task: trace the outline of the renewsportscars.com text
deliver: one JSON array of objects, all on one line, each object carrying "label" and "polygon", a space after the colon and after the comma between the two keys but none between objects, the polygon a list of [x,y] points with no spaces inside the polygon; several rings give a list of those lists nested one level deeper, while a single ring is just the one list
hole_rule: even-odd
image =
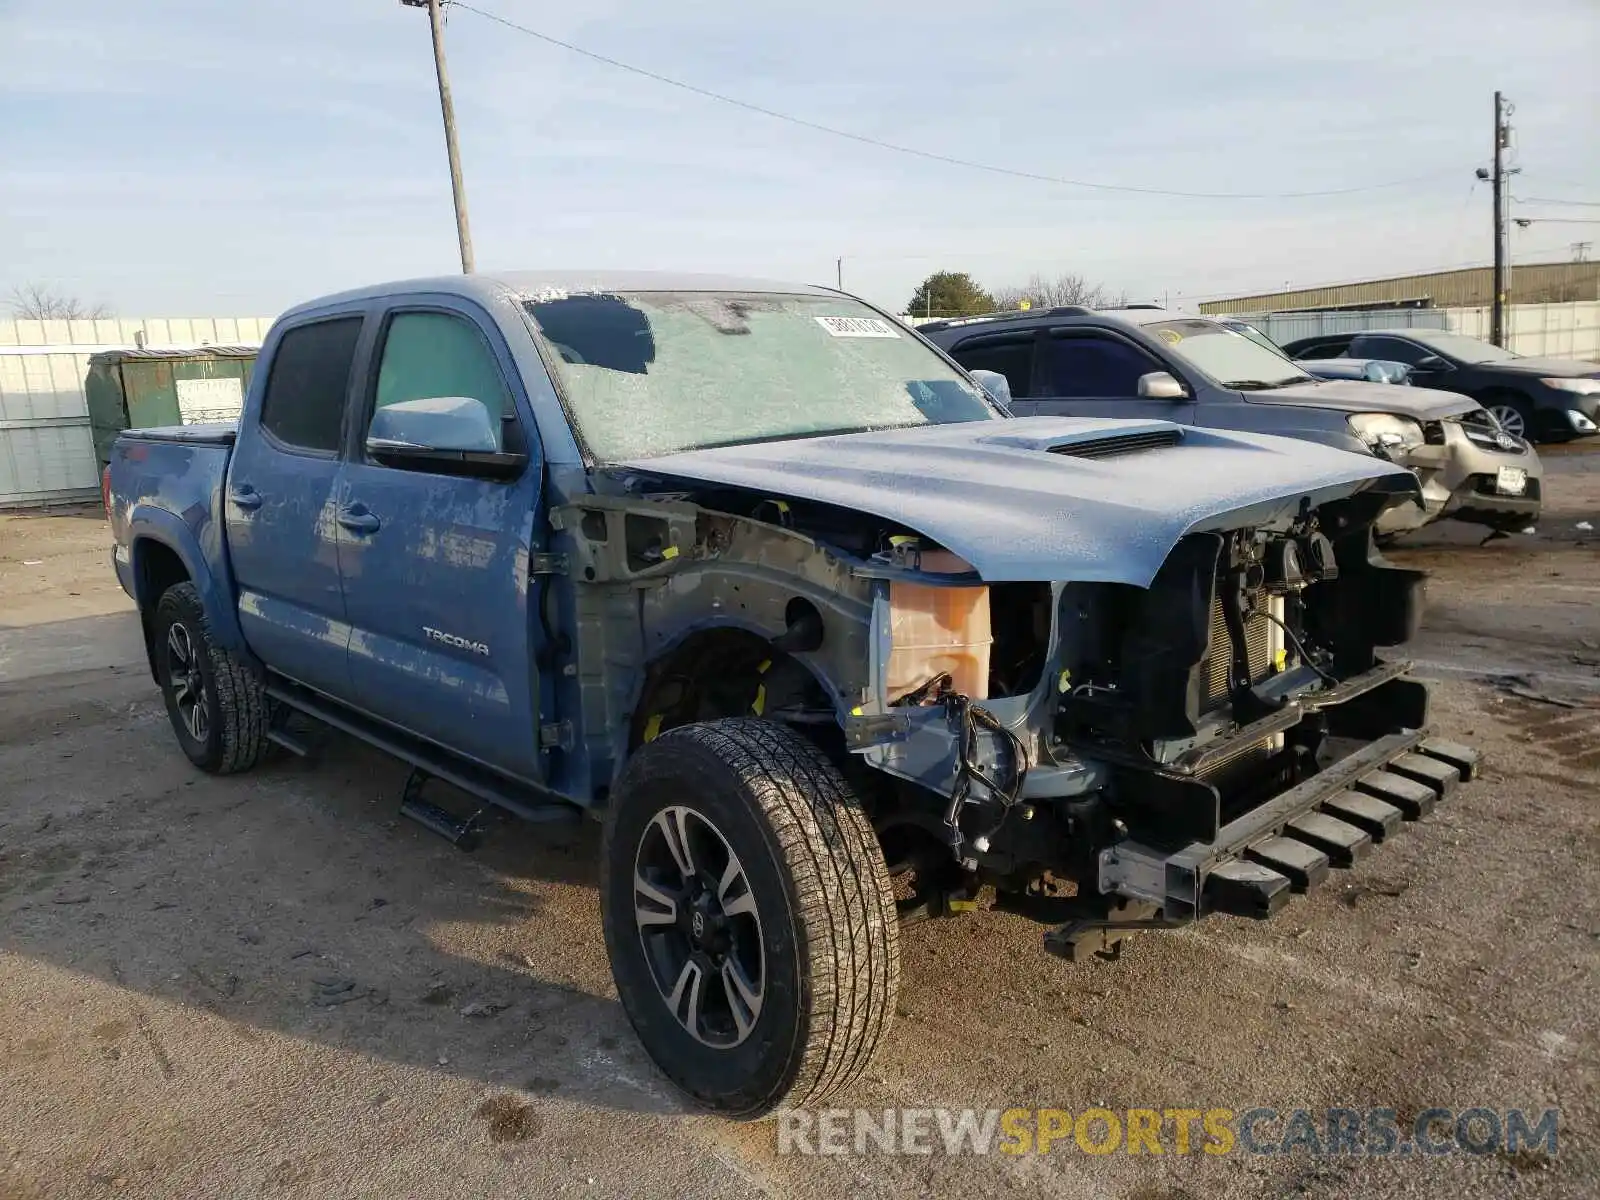
[{"label": "renewsportscars.com text", "polygon": [[1436,1107],[1403,1116],[1394,1109],[1331,1107],[1326,1109],[1130,1108],[1122,1110],[1094,1107],[1076,1112],[1054,1108],[964,1109],[933,1108],[784,1110],[777,1115],[776,1136],[779,1155],[958,1155],[1080,1153],[1092,1154],[1305,1154],[1395,1157],[1531,1152],[1557,1156],[1559,1110]]}]

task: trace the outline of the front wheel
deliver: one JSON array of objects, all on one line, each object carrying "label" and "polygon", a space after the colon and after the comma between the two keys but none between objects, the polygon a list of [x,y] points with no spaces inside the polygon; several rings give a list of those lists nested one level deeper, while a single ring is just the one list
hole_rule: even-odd
[{"label": "front wheel", "polygon": [[1482,400],[1483,405],[1508,435],[1531,442],[1537,440],[1537,432],[1532,408],[1525,398],[1511,393],[1492,393]]},{"label": "front wheel", "polygon": [[235,773],[253,767],[268,747],[269,703],[258,673],[244,660],[214,643],[199,594],[192,583],[184,582],[170,587],[158,601],[151,628],[153,658],[171,724],[183,751],[196,766],[215,774]]},{"label": "front wheel", "polygon": [[744,717],[683,726],[638,750],[618,786],[605,825],[601,896],[606,943],[621,1002],[646,1050],[669,1078],[699,1103],[731,1118],[757,1119],[782,1104],[816,1103],[858,1077],[892,1023],[899,977],[897,914],[885,864],[867,816],[839,772],[817,748],[784,725]]}]

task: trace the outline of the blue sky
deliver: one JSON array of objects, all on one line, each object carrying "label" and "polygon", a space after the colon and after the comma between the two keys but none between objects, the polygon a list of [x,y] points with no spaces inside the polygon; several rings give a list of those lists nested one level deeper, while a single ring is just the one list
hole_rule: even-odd
[{"label": "blue sky", "polygon": [[[1594,0],[1335,0],[949,3],[588,0],[584,5],[475,0],[477,6],[618,59],[860,134],[1044,174],[1188,191],[1307,191],[1427,177],[1423,182],[1346,197],[1221,201],[1119,194],[1038,183],[923,161],[793,127],[625,74],[456,10],[446,32],[479,267],[625,267],[716,270],[828,282],[842,254],[846,287],[897,309],[930,269],[965,269],[990,286],[1071,270],[1143,298],[1182,299],[1479,262],[1490,254],[1488,189],[1472,173],[1488,159],[1493,88],[1514,98],[1519,196],[1600,201],[1600,8]],[[0,292],[35,281],[131,315],[265,313],[342,286],[456,269],[454,229],[425,14],[390,0],[71,0],[0,0]],[[1514,232],[1514,256],[1555,257],[1600,226],[1540,225]],[[1520,213],[1600,218],[1600,210],[1526,205]]]}]

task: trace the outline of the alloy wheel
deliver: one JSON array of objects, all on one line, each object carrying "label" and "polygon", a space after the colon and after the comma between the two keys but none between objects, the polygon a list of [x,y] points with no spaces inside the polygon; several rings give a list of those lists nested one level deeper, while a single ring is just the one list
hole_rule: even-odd
[{"label": "alloy wheel", "polygon": [[717,1049],[733,1049],[750,1035],[761,1013],[765,989],[762,932],[754,895],[745,869],[726,838],[706,816],[686,806],[670,806],[657,813],[641,834],[635,857],[633,885],[635,919],[649,968],[661,998],[680,1025],[699,1042]]},{"label": "alloy wheel", "polygon": [[193,640],[186,626],[179,621],[169,626],[167,638],[167,673],[174,703],[185,728],[196,742],[205,743],[209,733],[209,698]]},{"label": "alloy wheel", "polygon": [[1522,413],[1515,407],[1503,404],[1491,406],[1488,410],[1504,432],[1516,438],[1523,439],[1527,438],[1526,422]]}]

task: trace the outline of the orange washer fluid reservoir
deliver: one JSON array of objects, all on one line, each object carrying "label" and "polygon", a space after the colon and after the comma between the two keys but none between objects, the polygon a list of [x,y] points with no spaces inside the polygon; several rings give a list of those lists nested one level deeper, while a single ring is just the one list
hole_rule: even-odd
[{"label": "orange washer fluid reservoir", "polygon": [[940,587],[890,581],[891,651],[887,672],[887,692],[891,703],[943,672],[952,676],[954,690],[974,700],[987,698],[992,638],[989,590],[987,586]]}]

